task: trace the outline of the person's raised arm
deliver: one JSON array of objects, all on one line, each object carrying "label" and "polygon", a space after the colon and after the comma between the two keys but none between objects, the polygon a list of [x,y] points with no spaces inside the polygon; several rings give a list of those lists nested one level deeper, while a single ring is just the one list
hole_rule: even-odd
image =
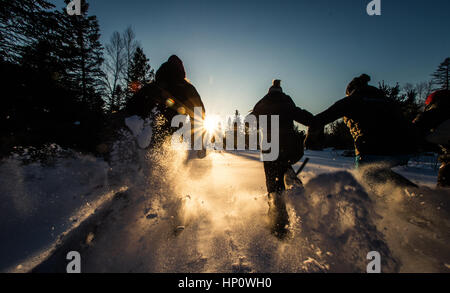
[{"label": "person's raised arm", "polygon": [[352,98],[350,97],[346,97],[338,101],[326,110],[316,115],[314,119],[314,123],[313,124],[318,127],[320,126],[324,126],[336,120],[345,116],[349,111],[349,110],[352,106]]},{"label": "person's raised arm", "polygon": [[298,107],[295,107],[294,112],[294,120],[297,122],[302,124],[306,126],[310,126],[313,122],[315,118],[314,119],[314,115],[309,112],[309,111],[302,109]]},{"label": "person's raised arm", "polygon": [[324,126],[346,115],[352,105],[351,106],[352,101],[350,97],[347,97],[340,100],[334,104],[326,110],[319,114],[315,116],[309,126],[307,134],[304,143],[307,149],[318,150],[322,149],[324,140]]},{"label": "person's raised arm", "polygon": [[308,111],[296,106],[291,97],[287,96],[287,101],[289,105],[290,110],[292,117],[292,119],[301,124],[306,125],[304,126],[309,126],[313,123],[314,117],[315,116]]}]

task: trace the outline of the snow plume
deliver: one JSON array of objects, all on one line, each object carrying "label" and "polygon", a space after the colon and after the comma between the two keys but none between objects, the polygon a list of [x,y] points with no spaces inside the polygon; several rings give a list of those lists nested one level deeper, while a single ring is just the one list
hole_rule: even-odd
[{"label": "snow plume", "polygon": [[305,263],[305,267],[314,265],[316,270],[323,270],[337,272],[363,272],[367,265],[367,261],[364,257],[369,251],[378,251],[381,255],[383,272],[393,272],[399,269],[399,263],[390,250],[382,233],[377,230],[374,219],[378,217],[373,208],[374,203],[365,190],[356,180],[351,173],[344,171],[333,173],[323,174],[313,178],[306,184],[304,192],[288,191],[288,197],[291,208],[291,218],[297,218],[299,224],[296,228],[306,248],[311,249],[309,261]]},{"label": "snow plume", "polygon": [[129,128],[133,135],[136,139],[138,145],[141,149],[145,149],[146,148],[150,145],[153,133],[151,124],[152,124],[151,120],[150,119],[146,119],[144,120],[139,117],[135,115],[136,116],[132,116],[125,119],[125,123],[128,128]]},{"label": "snow plume", "polygon": [[[450,189],[438,189],[421,186],[420,188],[402,186],[390,181],[380,184],[373,184],[364,179],[363,172],[357,175],[357,179],[363,183],[364,188],[368,191],[374,202],[374,210],[380,216],[375,218],[377,229],[382,232],[392,252],[401,262],[400,272],[450,272],[450,248],[448,244],[450,240]],[[378,168],[377,164],[368,167],[368,169]]]},{"label": "snow plume", "polygon": [[[167,147],[162,151],[151,155],[149,161],[152,166],[148,183],[129,191],[130,201],[134,207],[131,211],[122,211],[121,219],[128,219],[129,224],[121,223],[120,228],[114,226],[99,239],[91,252],[96,262],[89,262],[88,269],[92,271],[173,272],[366,272],[367,261],[366,256],[372,250],[381,254],[382,272],[440,272],[448,270],[448,199],[442,193],[427,189],[401,188],[391,183],[366,185],[357,172],[340,171],[310,176],[305,182],[305,191],[291,190],[286,192],[291,234],[288,239],[281,241],[270,234],[267,224],[267,197],[264,184],[264,174],[257,153],[239,153],[213,152],[204,160],[191,159],[184,152]],[[120,256],[103,249],[111,243],[110,235],[114,232],[118,241],[111,247],[125,247]],[[98,259],[99,252],[103,257]]]},{"label": "snow plume", "polygon": [[[381,256],[381,272],[447,272],[450,261],[448,244],[449,240],[449,192],[425,188],[401,187],[391,183],[368,184],[359,173],[352,171],[339,159],[328,160],[326,152],[308,153],[311,160],[303,172],[304,190],[292,189],[285,193],[290,221],[290,236],[282,241],[270,234],[267,218],[268,207],[263,168],[257,152],[210,152],[205,159],[197,159],[195,151],[190,152],[172,147],[169,140],[156,150],[141,150],[136,143],[136,137],[125,131],[116,146],[116,160],[112,160],[108,172],[108,196],[95,189],[94,183],[104,179],[103,163],[84,157],[85,163],[74,161],[58,172],[82,170],[96,173],[80,174],[51,184],[64,195],[74,196],[89,190],[105,201],[97,210],[82,212],[87,220],[80,220],[79,225],[62,236],[57,247],[33,269],[37,272],[65,271],[67,251],[76,250],[81,254],[83,272],[356,272],[366,273],[367,256],[370,251],[378,251]],[[33,208],[36,202],[24,200],[30,196],[20,191],[26,186],[43,184],[22,174],[28,169],[10,162],[1,166],[0,170],[9,177],[5,182],[21,182],[7,193],[17,197],[16,204],[25,204],[28,208],[17,206],[16,210]],[[45,174],[52,169],[40,168],[31,174]],[[17,229],[10,229],[3,238],[17,233]],[[69,180],[81,180],[77,187]],[[31,247],[29,243],[20,249]],[[37,235],[44,235],[38,229]]]},{"label": "snow plume", "polygon": [[126,128],[120,129],[117,134],[117,139],[113,144],[109,159],[111,167],[111,171],[109,175],[113,180],[115,182],[120,182],[123,184],[127,184],[137,176],[135,172],[140,172],[148,160],[146,157],[148,148],[151,143],[153,134],[152,123],[151,118],[143,119],[137,116],[126,117],[124,121]]}]

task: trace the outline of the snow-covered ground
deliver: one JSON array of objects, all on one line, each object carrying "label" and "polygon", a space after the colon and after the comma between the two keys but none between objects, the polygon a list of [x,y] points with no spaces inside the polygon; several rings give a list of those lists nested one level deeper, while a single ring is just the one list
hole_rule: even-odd
[{"label": "snow-covered ground", "polygon": [[101,160],[87,156],[58,160],[54,166],[42,166],[38,164],[22,165],[15,159],[4,160],[0,166],[1,221],[0,270],[18,272],[34,270],[38,272],[65,271],[65,254],[73,249],[81,252],[82,272],[365,272],[367,263],[366,256],[369,251],[377,251],[382,255],[382,272],[450,272],[450,237],[449,190],[434,190],[437,172],[433,159],[423,158],[412,160],[408,166],[395,169],[422,187],[418,188],[401,188],[391,184],[367,186],[353,168],[353,158],[347,158],[334,151],[306,152],[305,156],[311,159],[300,176],[305,185],[305,191],[291,190],[286,193],[292,233],[288,239],[281,241],[271,235],[267,226],[267,199],[263,168],[257,152],[212,152],[204,159],[188,159],[185,152],[167,149],[164,153],[151,155],[142,152],[132,166],[110,166]]}]

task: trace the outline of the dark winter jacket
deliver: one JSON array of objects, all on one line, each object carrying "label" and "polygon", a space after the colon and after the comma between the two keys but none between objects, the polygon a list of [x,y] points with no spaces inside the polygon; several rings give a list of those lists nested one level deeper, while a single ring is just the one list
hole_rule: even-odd
[{"label": "dark winter jacket", "polygon": [[256,116],[263,115],[268,115],[268,130],[264,130],[268,137],[268,141],[271,141],[270,132],[271,134],[270,115],[279,115],[279,139],[280,151],[279,160],[289,161],[293,163],[297,162],[303,155],[303,140],[299,140],[299,135],[295,133],[294,125],[294,121],[309,126],[314,117],[311,113],[296,106],[291,97],[282,92],[281,88],[274,88],[272,87],[268,94],[257,103],[251,113]]},{"label": "dark winter jacket", "polygon": [[[423,136],[425,137],[432,133],[442,125],[446,121],[450,120],[450,91],[445,90],[441,90],[436,92],[429,96],[426,102],[426,106],[423,112],[418,115],[414,121],[414,124],[419,127],[422,131]],[[440,144],[444,154],[440,157],[442,161],[450,161],[450,143],[446,144]],[[450,137],[447,137],[449,141]]]},{"label": "dark winter jacket", "polygon": [[134,94],[128,102],[125,109],[126,115],[127,116],[137,115],[143,118],[148,118],[151,114],[153,109],[159,105],[164,105],[166,100],[166,99],[170,98],[170,93],[161,88],[154,82],[152,82],[143,86],[136,94]]},{"label": "dark winter jacket", "polygon": [[172,55],[167,62],[163,63],[156,73],[155,81],[144,86],[131,100],[127,109],[130,114],[136,114],[147,118],[155,106],[160,110],[169,122],[176,114],[186,114],[193,118],[194,114],[194,108],[199,106],[202,110],[202,117],[204,120],[205,108],[200,96],[194,86],[187,81],[184,67],[182,62],[177,56]]},{"label": "dark winter jacket", "polygon": [[332,122],[340,118],[344,118],[344,121],[347,125],[354,139],[356,155],[392,155],[413,153],[415,149],[415,145],[414,134],[410,124],[403,116],[399,108],[392,102],[388,101],[381,91],[373,86],[366,85],[353,90],[350,95],[342,99],[337,102],[327,110],[315,116],[314,127],[320,127]]}]

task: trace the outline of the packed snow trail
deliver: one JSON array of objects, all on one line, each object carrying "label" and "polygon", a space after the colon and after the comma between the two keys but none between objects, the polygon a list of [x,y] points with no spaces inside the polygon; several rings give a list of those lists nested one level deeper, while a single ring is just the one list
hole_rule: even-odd
[{"label": "packed snow trail", "polygon": [[[449,191],[437,191],[424,187],[416,190],[400,188],[388,184],[380,186],[363,186],[357,173],[352,172],[352,158],[345,158],[331,152],[306,152],[311,160],[301,175],[306,191],[292,190],[287,192],[291,234],[288,240],[280,241],[269,233],[266,216],[268,208],[263,169],[257,152],[212,152],[203,160],[193,159],[187,160],[184,151],[167,151],[162,154],[141,159],[139,168],[118,172],[128,190],[117,193],[113,199],[61,239],[60,243],[49,253],[50,257],[34,268],[35,272],[64,271],[67,264],[65,257],[68,251],[75,250],[81,252],[82,272],[366,272],[367,252],[375,250],[382,255],[382,272],[449,272],[450,255],[449,248]],[[434,172],[425,170],[429,177],[424,177],[427,184],[436,178]],[[415,173],[414,168],[406,168],[402,173]],[[26,266],[24,261],[22,271],[34,267]],[[181,232],[173,232],[178,226]]]}]

